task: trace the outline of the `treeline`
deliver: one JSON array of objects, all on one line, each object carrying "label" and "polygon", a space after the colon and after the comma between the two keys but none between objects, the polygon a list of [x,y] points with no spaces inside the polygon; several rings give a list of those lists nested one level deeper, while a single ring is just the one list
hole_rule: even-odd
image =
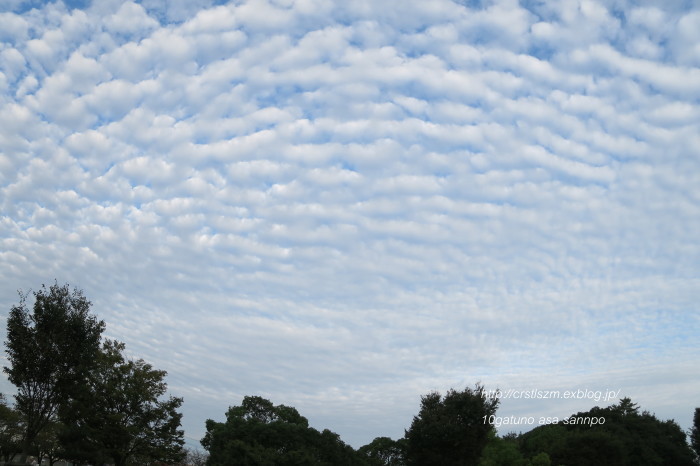
[{"label": "treeline", "polygon": [[211,466],[241,465],[443,466],[590,466],[595,465],[618,466],[648,466],[657,465],[692,466],[698,464],[700,416],[700,408],[696,409],[691,439],[693,448],[686,442],[686,435],[674,420],[661,421],[626,398],[606,408],[596,407],[587,412],[580,412],[558,422],[540,426],[524,434],[511,433],[499,438],[489,418],[497,412],[498,400],[488,396],[483,387],[477,385],[474,389],[450,390],[443,397],[438,393],[431,393],[422,397],[420,410],[401,439],[379,437],[357,450],[345,444],[338,435],[328,430],[320,432],[308,425],[308,421],[293,408],[282,405],[275,406],[268,400],[258,397],[245,397],[241,405],[229,408],[225,422],[206,421],[207,432],[201,443],[210,454],[207,464]]},{"label": "treeline", "polygon": [[52,466],[59,458],[80,465],[150,465],[227,466],[231,465],[294,466],[435,466],[659,465],[690,466],[700,464],[700,408],[696,409],[689,445],[685,434],[675,421],[661,421],[626,398],[606,408],[597,407],[524,433],[498,436],[494,426],[499,399],[489,396],[482,386],[423,395],[419,411],[401,439],[379,437],[356,451],[331,430],[315,430],[293,406],[277,405],[259,396],[246,396],[240,405],[229,407],[225,422],[206,421],[206,433],[201,443],[207,453],[184,448],[184,434],[181,428],[181,398],[167,396],[166,371],[157,370],[141,359],[128,359],[122,342],[101,338],[106,324],[90,313],[91,304],[79,290],[56,284],[33,293],[33,308],[28,307],[29,294],[20,294],[20,303],[11,308],[7,321],[6,355],[10,366],[3,369],[17,389],[12,407],[0,393],[0,459],[24,465],[31,456]]}]

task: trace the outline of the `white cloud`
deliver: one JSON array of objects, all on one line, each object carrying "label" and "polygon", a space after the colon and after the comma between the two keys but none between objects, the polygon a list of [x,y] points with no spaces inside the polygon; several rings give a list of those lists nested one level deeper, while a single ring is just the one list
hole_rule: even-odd
[{"label": "white cloud", "polygon": [[[208,2],[107,2],[69,11],[59,1],[22,14],[0,13],[2,92],[0,102],[0,275],[4,278],[0,301],[8,310],[16,291],[58,279],[83,287],[112,336],[126,341],[130,352],[168,370],[172,391],[186,397],[185,429],[194,440],[202,434],[204,417],[219,417],[244,394],[261,394],[291,406],[358,446],[380,435],[400,435],[417,410],[420,393],[481,380],[522,389],[542,379],[553,386],[605,384],[622,377],[626,396],[647,398],[644,408],[676,414],[688,408],[681,397],[673,406],[644,389],[654,384],[648,378],[625,379],[629,363],[654,373],[662,363],[670,380],[682,380],[699,351],[689,333],[698,324],[688,317],[697,301],[699,171],[695,154],[698,144],[696,11],[585,1],[520,6],[517,2],[495,2],[483,10],[449,2],[351,2],[254,0],[215,6]],[[573,408],[517,405],[506,409],[553,411],[566,416]]]},{"label": "white cloud", "polygon": [[20,15],[3,11],[0,15],[0,29],[1,33],[0,39],[11,42],[16,41],[21,41],[27,38],[29,27],[29,22]]},{"label": "white cloud", "polygon": [[144,8],[140,5],[129,1],[123,3],[115,13],[104,20],[105,27],[108,32],[113,34],[134,35],[143,35],[143,33],[154,29],[158,26],[158,22],[147,14]]}]

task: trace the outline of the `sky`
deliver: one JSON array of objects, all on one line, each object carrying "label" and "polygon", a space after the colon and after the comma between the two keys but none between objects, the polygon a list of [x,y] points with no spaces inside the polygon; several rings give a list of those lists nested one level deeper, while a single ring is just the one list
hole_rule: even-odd
[{"label": "sky", "polygon": [[[56,282],[82,288],[96,315],[107,323],[105,336],[125,342],[128,354],[166,371],[170,394],[182,397],[187,444],[197,446],[207,418],[222,421],[227,408],[254,394],[296,408],[318,429],[331,429],[356,448],[379,436],[401,437],[419,410],[421,394],[484,385],[486,389],[615,391],[615,400],[502,398],[498,416],[566,416],[627,397],[657,416],[690,427],[700,384],[700,76],[700,9],[694,1],[385,0],[246,0],[40,1],[5,0],[0,7],[0,319],[3,325],[19,294]],[[528,431],[538,421],[498,431]],[[3,373],[0,391],[14,393]]]}]

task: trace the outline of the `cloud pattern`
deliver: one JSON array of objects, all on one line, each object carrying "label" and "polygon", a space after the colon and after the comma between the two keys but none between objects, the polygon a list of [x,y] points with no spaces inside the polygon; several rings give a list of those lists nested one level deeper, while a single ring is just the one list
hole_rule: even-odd
[{"label": "cloud pattern", "polygon": [[[489,388],[616,388],[656,413],[690,425],[692,388],[700,381],[691,369],[698,356],[700,277],[700,104],[700,13],[690,2],[566,1],[353,1],[314,0],[37,2],[13,0],[0,13],[0,303],[5,310],[17,301],[16,291],[59,279],[83,288],[112,336],[124,341],[131,352],[168,371],[171,391],[185,398],[185,428],[193,444],[202,435],[204,418],[217,418],[248,393],[297,407],[316,426],[330,428],[357,447],[380,435],[401,436],[417,411],[419,394],[483,381]],[[563,416],[592,406],[584,400],[543,404],[503,399],[502,412]]]}]

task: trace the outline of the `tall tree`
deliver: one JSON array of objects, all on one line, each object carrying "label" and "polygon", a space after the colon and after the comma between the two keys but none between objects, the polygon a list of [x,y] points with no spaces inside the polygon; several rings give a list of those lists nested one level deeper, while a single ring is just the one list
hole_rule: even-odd
[{"label": "tall tree", "polygon": [[420,413],[416,416],[406,434],[406,460],[409,465],[429,466],[433,465],[476,466],[483,450],[488,441],[492,427],[491,416],[495,415],[500,400],[488,396],[483,387],[477,384],[475,389],[467,388],[463,391],[449,390],[444,397],[436,391],[422,397]]},{"label": "tall tree", "polygon": [[182,415],[177,411],[183,400],[173,397],[163,398],[167,390],[167,385],[164,381],[165,371],[157,370],[141,359],[129,360],[124,357],[125,344],[111,340],[106,340],[99,355],[98,364],[90,374],[87,384],[61,417],[67,422],[62,438],[67,457],[78,461],[110,462],[118,466],[130,464],[150,464],[155,461],[173,463],[180,461],[185,457],[183,432],[180,428]]},{"label": "tall tree", "polygon": [[697,461],[700,465],[700,408],[695,408],[693,422],[693,426],[690,432],[690,443],[693,450],[696,456]]},{"label": "tall tree", "polygon": [[34,441],[38,435],[57,414],[59,407],[65,404],[74,396],[76,388],[82,385],[94,364],[105,325],[89,312],[91,304],[78,289],[70,290],[68,285],[60,286],[56,283],[47,289],[43,284],[39,291],[33,293],[34,303],[31,313],[27,305],[28,293],[20,295],[20,303],[12,307],[8,316],[6,350],[10,367],[3,367],[10,381],[17,387],[16,408],[23,418],[25,429],[22,449],[23,461],[30,452]]}]

